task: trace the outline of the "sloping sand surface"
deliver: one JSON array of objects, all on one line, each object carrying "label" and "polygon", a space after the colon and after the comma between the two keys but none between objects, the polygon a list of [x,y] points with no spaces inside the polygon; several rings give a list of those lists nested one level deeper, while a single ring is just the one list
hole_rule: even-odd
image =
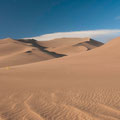
[{"label": "sloping sand surface", "polygon": [[120,52],[119,54],[120,48],[119,49],[120,42],[120,38],[117,38],[102,46],[86,52],[56,59],[23,65],[14,67],[10,67],[9,69],[4,68],[0,68],[0,119],[3,120],[120,120],[120,86],[119,88],[120,81]]},{"label": "sloping sand surface", "polygon": [[74,45],[81,42],[89,41],[90,38],[58,38],[60,39],[56,39],[48,41],[38,41],[38,43],[44,46],[49,47],[54,47],[52,48],[66,45]]}]

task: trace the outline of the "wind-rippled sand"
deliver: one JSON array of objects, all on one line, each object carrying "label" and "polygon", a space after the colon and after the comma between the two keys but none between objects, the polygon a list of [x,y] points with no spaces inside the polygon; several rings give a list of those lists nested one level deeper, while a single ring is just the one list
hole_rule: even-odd
[{"label": "wind-rippled sand", "polygon": [[119,120],[120,118],[120,89],[83,89],[79,88],[73,89],[53,89],[47,90],[38,88],[33,90],[29,89],[25,89],[19,90],[20,89],[15,89],[12,91],[7,91],[3,92],[0,96],[0,114],[1,120]]}]

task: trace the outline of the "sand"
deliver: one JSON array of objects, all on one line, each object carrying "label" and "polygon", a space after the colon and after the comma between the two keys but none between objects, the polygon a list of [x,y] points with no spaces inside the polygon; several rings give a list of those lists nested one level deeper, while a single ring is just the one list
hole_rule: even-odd
[{"label": "sand", "polygon": [[80,53],[74,54],[69,55],[64,57],[26,64],[14,66],[8,67],[10,68],[2,67],[0,69],[0,119],[3,120],[120,120],[120,86],[119,88],[120,80],[120,52],[119,54],[120,37],[112,40],[106,44],[88,51]]},{"label": "sand", "polygon": [[42,41],[38,42],[38,43],[48,48],[47,49],[47,50],[56,52],[57,53],[64,54],[68,56],[71,55],[79,53],[85,52],[89,50],[93,49],[102,45],[103,45],[103,43],[93,40],[90,38],[59,38],[61,39],[56,39],[48,41],[44,41],[40,42]]},{"label": "sand", "polygon": [[[92,42],[88,42],[92,40],[89,38],[76,38],[68,39],[70,38],[57,39],[49,41],[41,41],[41,42],[34,40],[16,40],[9,38],[6,39],[4,39],[0,40],[0,67],[4,67],[20,65],[32,63],[42,61],[48,60],[61,57],[67,56],[73,54],[81,53],[87,51],[88,49],[90,50],[96,47],[103,45],[104,44],[96,41]],[[95,44],[96,43],[98,44]]]},{"label": "sand", "polygon": [[0,40],[0,67],[4,67],[18,65],[26,64],[35,62],[47,60],[52,59],[57,57],[55,56],[54,56],[50,53],[52,52],[45,52],[43,47],[42,49],[41,46],[36,47],[35,45],[34,47],[33,41],[29,42],[30,43],[23,42],[16,40],[8,38],[6,39]]}]

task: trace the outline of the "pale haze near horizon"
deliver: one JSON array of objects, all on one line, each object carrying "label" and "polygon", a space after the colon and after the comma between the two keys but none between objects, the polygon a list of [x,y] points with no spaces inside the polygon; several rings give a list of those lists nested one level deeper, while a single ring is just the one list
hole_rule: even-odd
[{"label": "pale haze near horizon", "polygon": [[96,30],[80,31],[64,32],[50,33],[52,34],[46,34],[39,36],[27,38],[23,38],[26,39],[35,39],[40,41],[44,41],[51,40],[59,38],[80,38],[89,37],[98,41],[104,42],[108,42],[110,40],[114,39],[115,37],[119,37],[120,35],[120,29],[105,29],[103,30]]}]

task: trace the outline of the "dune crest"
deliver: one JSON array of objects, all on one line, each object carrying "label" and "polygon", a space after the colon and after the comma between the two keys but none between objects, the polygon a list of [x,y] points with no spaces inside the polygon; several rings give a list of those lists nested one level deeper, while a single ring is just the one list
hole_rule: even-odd
[{"label": "dune crest", "polygon": [[0,67],[2,67],[18,65],[26,64],[35,62],[47,60],[55,58],[64,56],[65,55],[54,53],[56,52],[50,52],[46,50],[44,50],[44,47],[40,46],[36,43],[35,45],[31,42],[23,42],[20,40],[16,40],[8,38],[9,39],[6,39],[0,40]]},{"label": "dune crest", "polygon": [[40,44],[47,47],[47,50],[52,51],[59,53],[66,54],[66,55],[70,55],[78,53],[81,53],[92,49],[103,45],[103,43],[93,40],[90,38],[59,38],[61,39],[56,39],[48,41],[43,41],[37,42]]},{"label": "dune crest", "polygon": [[[45,41],[41,41],[41,42],[31,39],[26,40],[22,39],[16,40],[9,38],[1,40],[0,41],[0,67],[14,66],[17,65],[28,64],[41,61],[48,60],[52,59],[66,56],[71,54],[80,53],[87,51],[88,49],[85,45],[75,45],[81,43],[85,41],[85,42],[90,40],[90,38],[76,39],[59,39],[43,42]],[[97,46],[95,46],[88,43],[87,47],[88,46],[92,46],[90,49],[91,49]],[[103,45],[102,42],[101,45]]]}]

